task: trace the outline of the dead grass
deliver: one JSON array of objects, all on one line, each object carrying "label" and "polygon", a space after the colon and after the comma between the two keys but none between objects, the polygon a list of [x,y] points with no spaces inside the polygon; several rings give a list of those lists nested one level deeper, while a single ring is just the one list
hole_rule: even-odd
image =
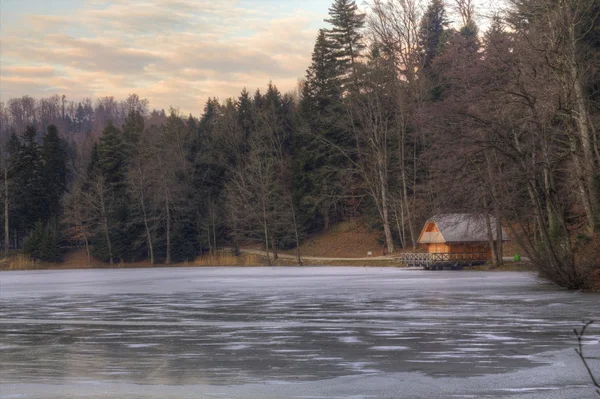
[{"label": "dead grass", "polygon": [[[333,226],[327,231],[306,238],[300,246],[300,251],[303,256],[325,257],[358,258],[367,257],[367,252],[372,252],[373,257],[381,254],[382,246],[380,243],[381,236],[380,232],[369,229],[366,224],[362,219],[354,219],[339,223]],[[296,250],[282,251],[284,253],[294,255]]]},{"label": "dead grass", "polygon": [[20,254],[11,255],[0,260],[0,270],[31,270],[38,269],[40,266],[39,262],[37,262],[30,256],[25,254],[19,253]]},{"label": "dead grass", "polygon": [[258,255],[248,254],[243,254],[238,257],[224,251],[215,255],[207,255],[197,258],[191,262],[184,262],[184,266],[259,266],[264,264]]}]

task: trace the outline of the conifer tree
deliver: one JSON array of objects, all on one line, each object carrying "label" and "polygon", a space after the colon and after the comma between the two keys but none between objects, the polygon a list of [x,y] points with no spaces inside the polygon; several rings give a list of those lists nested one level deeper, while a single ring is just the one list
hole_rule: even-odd
[{"label": "conifer tree", "polygon": [[422,18],[419,33],[419,41],[421,48],[421,63],[422,69],[427,73],[430,69],[434,58],[441,53],[446,43],[446,28],[448,24],[445,8],[443,0],[432,0]]},{"label": "conifer tree", "polygon": [[136,246],[132,244],[139,235],[139,231],[142,227],[136,224],[131,223],[130,206],[130,200],[127,191],[126,178],[129,150],[125,143],[122,132],[110,122],[104,130],[96,149],[97,155],[93,153],[90,167],[88,173],[92,179],[91,183],[96,192],[94,195],[103,197],[95,200],[103,203],[96,207],[104,209],[100,212],[96,212],[101,220],[98,224],[100,227],[94,240],[94,254],[100,258],[108,260],[114,258],[133,260],[140,254],[135,253]]},{"label": "conifer tree", "polygon": [[131,110],[125,120],[123,127],[123,137],[128,146],[135,148],[135,146],[138,142],[141,135],[144,129],[144,119],[142,115],[137,111]]},{"label": "conifer tree", "polygon": [[331,29],[326,31],[333,50],[333,54],[336,60],[336,70],[337,74],[342,80],[345,86],[352,82],[356,83],[356,68],[361,56],[361,52],[365,47],[361,31],[364,26],[365,14],[359,12],[356,2],[352,0],[335,0],[329,10],[330,19],[324,20],[332,25]]},{"label": "conifer tree", "polygon": [[340,89],[337,77],[336,59],[333,53],[333,44],[329,41],[325,30],[321,29],[317,37],[312,56],[312,62],[306,73],[306,82],[304,88],[303,95],[306,103],[316,110],[327,110],[332,103],[340,100]]},{"label": "conifer tree", "polygon": [[37,142],[36,137],[37,132],[35,127],[31,126],[26,128],[20,144],[16,162],[20,165],[20,169],[15,178],[15,213],[17,217],[16,224],[18,231],[23,235],[29,232],[44,213],[45,205],[44,191],[45,185],[43,181],[40,148]]},{"label": "conifer tree", "polygon": [[68,173],[67,166],[67,154],[66,143],[58,135],[58,130],[55,125],[50,125],[42,139],[41,154],[41,160],[43,165],[42,178],[45,184],[46,192],[46,206],[41,219],[45,223],[59,216],[61,212],[61,200],[67,189],[67,177]]}]

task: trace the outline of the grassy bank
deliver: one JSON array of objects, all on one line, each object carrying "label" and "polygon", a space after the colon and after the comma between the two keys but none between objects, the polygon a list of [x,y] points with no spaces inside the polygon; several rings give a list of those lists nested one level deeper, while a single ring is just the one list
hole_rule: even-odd
[{"label": "grassy bank", "polygon": [[[118,262],[111,265],[93,258],[88,262],[87,254],[84,249],[69,250],[64,255],[64,261],[60,263],[53,263],[36,261],[29,256],[21,253],[13,252],[7,257],[0,257],[0,270],[45,270],[54,269],[59,270],[63,269],[120,268],[172,267],[204,267],[225,266],[246,267],[267,266],[266,256],[255,254],[244,253],[240,256],[234,256],[230,251],[221,251],[216,255],[205,255],[194,260],[167,265],[159,263],[153,265],[147,260],[135,262]],[[363,266],[378,267],[406,267],[403,263],[393,259],[382,259],[374,258],[370,260],[325,260],[303,259],[303,266],[354,266],[359,267]],[[492,268],[487,265],[469,268],[468,270],[487,271],[528,271],[532,270],[527,263],[508,263],[499,268]],[[272,262],[272,266],[298,266],[295,258],[285,257]]]}]

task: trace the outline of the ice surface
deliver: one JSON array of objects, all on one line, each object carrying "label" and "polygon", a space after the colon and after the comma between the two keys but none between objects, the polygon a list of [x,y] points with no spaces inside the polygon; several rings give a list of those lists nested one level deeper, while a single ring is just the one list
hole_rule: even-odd
[{"label": "ice surface", "polygon": [[[0,272],[0,328],[2,332],[0,366],[1,398],[197,398],[291,398],[298,397],[389,398],[430,398],[455,397],[539,399],[595,397],[575,351],[572,329],[581,326],[581,320],[600,319],[599,295],[565,292],[528,273],[437,272],[406,271],[389,268],[322,268],[216,268]],[[600,328],[594,324],[583,342],[594,368],[600,369]]]}]

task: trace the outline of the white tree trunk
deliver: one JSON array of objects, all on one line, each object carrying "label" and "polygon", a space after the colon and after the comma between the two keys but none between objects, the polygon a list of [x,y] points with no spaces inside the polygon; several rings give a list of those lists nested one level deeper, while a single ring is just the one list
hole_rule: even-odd
[{"label": "white tree trunk", "polygon": [[4,248],[5,254],[8,254],[9,248],[9,198],[8,193],[9,195],[8,180],[8,167],[6,167],[4,173],[4,232]]},{"label": "white tree trunk", "polygon": [[165,200],[166,222],[166,255],[165,264],[171,264],[171,238],[170,234],[171,226],[170,203],[168,189],[165,192]]},{"label": "white tree trunk", "polygon": [[271,265],[271,261],[269,253],[269,241],[268,236],[267,219],[267,215],[265,207],[263,203],[263,225],[265,241],[265,247],[267,258],[267,262],[270,267]]},{"label": "white tree trunk", "polygon": [[382,213],[384,232],[386,239],[387,248],[389,254],[394,253],[394,245],[393,238],[390,226],[388,205],[387,180],[383,169],[385,164],[380,159],[379,166],[379,175],[380,185],[381,199]]}]

